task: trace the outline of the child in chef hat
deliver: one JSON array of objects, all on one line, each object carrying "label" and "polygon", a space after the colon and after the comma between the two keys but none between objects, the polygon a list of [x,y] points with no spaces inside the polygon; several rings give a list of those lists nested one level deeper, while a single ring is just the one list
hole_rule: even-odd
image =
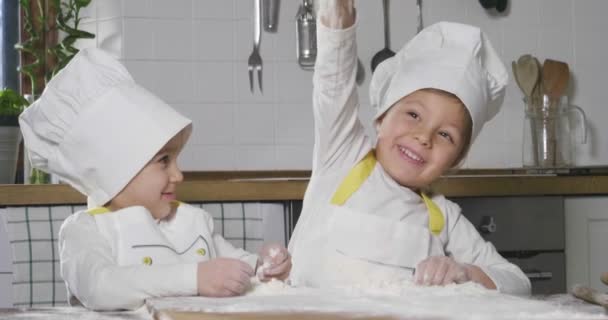
[{"label": "child in chef hat", "polygon": [[189,137],[192,129],[191,121],[136,83],[123,65],[101,50],[92,48],[80,51],[66,67],[49,82],[41,97],[20,116],[20,124],[28,154],[33,166],[58,176],[101,207],[75,213],[64,222],[59,233],[61,274],[67,285],[71,302],[79,302],[88,308],[100,310],[137,308],[149,297],[199,295],[216,297],[240,295],[246,291],[257,267],[264,261],[265,268],[260,276],[263,280],[271,277],[286,278],[291,268],[291,259],[283,245],[269,244],[262,247],[259,256],[234,247],[215,231],[212,216],[204,210],[176,201],[176,186],[184,179],[177,165],[177,158]]},{"label": "child in chef hat", "polygon": [[377,133],[377,141],[374,145],[358,119],[359,103],[355,80],[357,71],[356,22],[352,0],[321,0],[317,33],[318,49],[313,79],[314,89],[313,103],[315,122],[315,139],[312,176],[304,199],[303,209],[289,245],[294,265],[290,278],[295,285],[315,286],[374,285],[399,282],[426,285],[443,285],[473,281],[487,288],[514,294],[530,294],[530,282],[519,268],[499,255],[493,245],[482,238],[473,225],[462,216],[458,206],[441,195],[428,192],[429,185],[449,169],[460,163],[485,123],[498,112],[508,80],[507,72],[489,41],[479,28],[463,24],[443,22],[430,26],[417,35],[394,56],[380,63],[372,77],[370,88],[371,104],[377,110],[374,123]]}]

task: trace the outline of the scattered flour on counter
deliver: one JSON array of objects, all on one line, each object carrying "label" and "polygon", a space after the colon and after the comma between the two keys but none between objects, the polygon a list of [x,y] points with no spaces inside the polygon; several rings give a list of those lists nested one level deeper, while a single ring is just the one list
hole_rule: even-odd
[{"label": "scattered flour on counter", "polygon": [[558,299],[549,299],[545,301],[503,294],[487,289],[475,283],[455,284],[442,287],[429,287],[417,286],[407,280],[401,283],[362,283],[357,285],[320,289],[291,286],[287,283],[274,279],[268,282],[253,280],[251,290],[241,297],[216,299],[199,297],[153,299],[147,303],[156,309],[171,309],[185,311],[226,312],[331,312],[346,313],[364,316],[393,316],[399,318],[426,317],[453,319],[608,319],[602,308],[588,305],[584,307],[572,296],[564,295]]}]

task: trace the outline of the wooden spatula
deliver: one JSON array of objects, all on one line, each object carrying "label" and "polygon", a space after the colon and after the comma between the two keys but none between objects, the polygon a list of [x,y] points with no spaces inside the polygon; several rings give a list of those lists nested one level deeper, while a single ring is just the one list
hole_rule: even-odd
[{"label": "wooden spatula", "polygon": [[565,94],[568,86],[569,80],[569,68],[567,63],[555,60],[546,59],[543,65],[542,70],[542,78],[543,88],[546,94],[552,98],[558,99]]}]

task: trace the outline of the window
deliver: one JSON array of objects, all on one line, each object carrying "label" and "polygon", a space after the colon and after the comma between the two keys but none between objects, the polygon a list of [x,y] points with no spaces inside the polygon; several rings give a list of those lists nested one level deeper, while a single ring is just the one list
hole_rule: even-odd
[{"label": "window", "polygon": [[0,53],[1,57],[0,62],[0,88],[8,87],[14,90],[18,90],[18,78],[16,69],[18,62],[18,56],[14,46],[18,38],[18,0],[0,0]]}]

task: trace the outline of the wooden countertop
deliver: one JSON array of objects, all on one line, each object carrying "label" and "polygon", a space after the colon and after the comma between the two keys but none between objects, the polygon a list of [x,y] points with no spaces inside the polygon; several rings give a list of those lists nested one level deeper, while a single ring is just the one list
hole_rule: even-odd
[{"label": "wooden countertop", "polygon": [[[608,195],[608,175],[570,176],[524,175],[500,175],[496,176],[478,175],[457,175],[440,178],[434,185],[433,189],[449,197],[492,196],[584,195]],[[248,201],[263,200],[274,201],[302,199],[308,182],[304,176],[293,179],[278,178],[245,180],[192,177],[188,177],[193,180],[183,182],[178,188],[178,198],[184,202],[201,201]],[[0,206],[5,205],[69,204],[80,204],[86,202],[84,197],[70,186],[61,185],[0,185]]]}]

